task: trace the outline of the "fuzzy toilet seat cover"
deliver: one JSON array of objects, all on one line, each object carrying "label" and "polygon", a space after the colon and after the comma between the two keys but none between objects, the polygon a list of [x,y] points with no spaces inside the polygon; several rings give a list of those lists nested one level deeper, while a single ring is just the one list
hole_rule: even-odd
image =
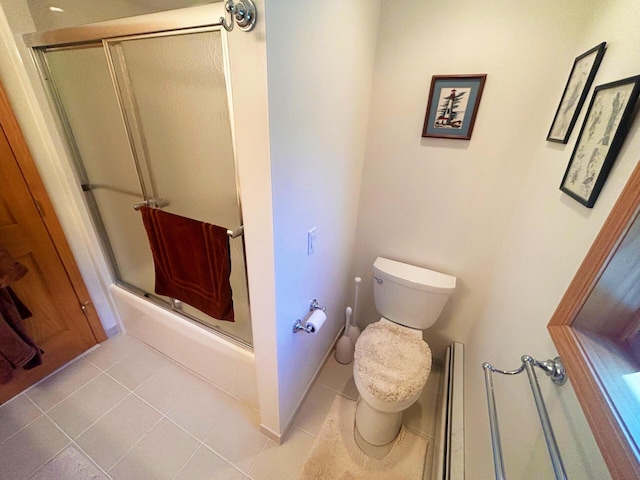
[{"label": "fuzzy toilet seat cover", "polygon": [[432,357],[430,349],[420,336],[415,335],[403,327],[388,321],[381,320],[368,326],[362,333],[356,343],[354,367],[367,391],[379,400],[399,403],[411,397],[420,391],[424,386],[431,369]]}]

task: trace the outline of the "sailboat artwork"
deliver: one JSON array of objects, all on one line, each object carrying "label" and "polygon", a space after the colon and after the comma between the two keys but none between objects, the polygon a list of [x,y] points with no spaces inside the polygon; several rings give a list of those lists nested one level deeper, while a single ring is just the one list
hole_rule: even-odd
[{"label": "sailboat artwork", "polygon": [[434,137],[467,140],[471,137],[487,74],[476,74],[474,75],[433,75],[431,83],[431,87],[425,120],[423,128],[422,137]]},{"label": "sailboat artwork", "polygon": [[438,128],[446,128],[459,129],[462,127],[468,99],[471,88],[460,89],[452,88],[449,94],[443,97],[435,121],[434,126]]}]

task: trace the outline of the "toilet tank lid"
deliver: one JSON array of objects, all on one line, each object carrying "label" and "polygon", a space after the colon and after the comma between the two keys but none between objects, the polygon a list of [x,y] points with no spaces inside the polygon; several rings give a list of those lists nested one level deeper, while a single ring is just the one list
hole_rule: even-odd
[{"label": "toilet tank lid", "polygon": [[373,265],[375,274],[380,277],[394,282],[421,290],[439,293],[450,293],[455,289],[456,283],[456,277],[427,269],[380,257],[378,257]]}]

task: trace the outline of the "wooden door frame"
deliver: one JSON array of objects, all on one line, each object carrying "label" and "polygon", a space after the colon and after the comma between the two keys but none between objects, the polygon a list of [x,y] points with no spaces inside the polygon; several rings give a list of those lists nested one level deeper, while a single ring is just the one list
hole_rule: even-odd
[{"label": "wooden door frame", "polygon": [[68,243],[65,235],[35,164],[3,86],[0,82],[0,126],[6,137],[30,192],[68,277],[80,305],[83,305],[86,318],[97,343],[105,341],[107,337]]}]

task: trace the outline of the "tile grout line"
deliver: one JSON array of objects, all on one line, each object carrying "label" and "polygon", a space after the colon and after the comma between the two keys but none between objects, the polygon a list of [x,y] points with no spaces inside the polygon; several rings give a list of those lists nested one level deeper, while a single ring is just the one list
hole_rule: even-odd
[{"label": "tile grout line", "polygon": [[[310,436],[315,440],[316,439],[318,435],[315,435],[307,430],[299,426],[294,423],[292,426],[299,429],[301,431]],[[325,417],[326,419],[326,416]]]},{"label": "tile grout line", "polygon": [[161,422],[164,417],[160,417],[134,444],[120,457],[113,464],[109,469],[108,472],[112,471],[124,457],[134,449],[143,439],[147,437],[150,431],[154,428]]},{"label": "tile grout line", "polygon": [[[42,413],[35,418],[26,424],[17,431],[12,434],[0,443],[0,447],[16,435],[18,434],[36,421],[43,416],[43,412],[41,408],[29,397],[26,394],[25,397]],[[18,395],[10,400],[12,401],[20,396]],[[3,406],[7,404],[5,403]]]},{"label": "tile grout line", "polygon": [[[222,420],[227,413],[234,407],[230,406],[224,414],[219,417],[218,421],[214,425],[209,433],[207,434],[202,442],[202,446],[203,446],[213,453],[219,457],[228,464],[244,475],[248,477],[248,472],[253,465],[253,462],[250,466],[245,473],[242,469],[229,459],[226,458],[222,453],[215,450],[204,442],[212,435],[215,428]],[[269,439],[264,434],[260,433],[265,439],[265,443],[256,457],[261,453],[263,448],[267,444]],[[240,400],[236,402],[240,402],[245,403]]]},{"label": "tile grout line", "polygon": [[[120,403],[132,395],[138,399],[158,413],[160,414],[160,418],[119,458],[115,462],[109,469],[109,471],[116,467],[119,462],[129,453],[145,438],[146,438],[150,431],[154,428],[165,418],[167,418],[165,414],[137,394],[132,390],[105,371],[105,374],[129,391],[129,393]],[[137,389],[145,383],[158,371],[164,367],[164,365],[146,379],[139,385],[135,388]],[[114,366],[128,356],[128,355],[114,364]],[[138,350],[138,346],[134,351]],[[105,413],[101,418],[107,414]],[[113,410],[114,407],[109,411]]]},{"label": "tile grout line", "polygon": [[[116,461],[109,469],[109,471],[115,467],[118,463],[146,437],[149,432],[165,418],[188,434],[197,441],[201,441],[195,437],[179,425],[174,422],[163,413],[137,394],[128,387],[120,382],[106,371],[101,369],[103,374],[104,374],[126,390],[127,394],[119,401],[110,408],[102,415],[74,437],[78,438],[88,431],[92,427],[128,398],[133,395],[161,415],[157,422],[156,422],[142,435],[140,439],[119,458]],[[64,433],[71,441],[75,445],[98,466],[99,469],[105,473],[111,478],[107,470],[103,469],[100,465],[75,442],[53,419],[36,404],[36,407]],[[145,383],[150,377],[138,386],[138,387]],[[35,404],[31,398],[28,399]],[[126,358],[127,354],[123,359]],[[52,409],[56,406],[50,408]]]},{"label": "tile grout line", "polygon": [[[148,435],[150,431],[155,428],[164,418],[173,425],[181,430],[198,443],[197,447],[187,460],[182,464],[178,472],[172,478],[177,477],[187,464],[195,455],[201,447],[206,448],[243,475],[247,475],[230,461],[226,459],[219,453],[204,443],[227,412],[231,410],[233,403],[228,407],[212,427],[210,432],[205,435],[203,441],[196,437],[190,432],[167,415],[175,408],[178,401],[186,397],[189,392],[185,392],[165,414],[146,400],[138,395],[135,390],[130,393],[161,415],[160,419],[124,454],[117,460],[109,470],[110,471],[129,453]],[[234,399],[235,402],[241,402],[237,399]]]},{"label": "tile grout line", "polygon": [[190,432],[168,416],[174,409],[179,401],[186,397],[187,393],[185,393],[167,412],[165,415],[168,421],[169,421],[187,433],[202,444],[204,445],[204,443],[211,434],[215,428],[221,421],[224,417],[233,407],[237,402],[241,402],[240,400],[236,399],[228,406],[212,426],[209,432],[205,433],[203,440],[201,440],[196,437]]},{"label": "tile grout line", "polygon": [[106,372],[140,348],[146,348],[151,351],[158,354],[167,360],[167,364],[164,365],[141,383],[136,389],[141,386],[168,364],[170,363],[184,370],[195,377],[231,397],[236,400],[240,400],[237,396],[214,383],[205,377],[188,368],[162,352],[141,341],[139,346],[127,355],[116,362],[103,372],[107,374],[116,381],[118,380]]},{"label": "tile grout line", "polygon": [[196,454],[200,449],[202,446],[202,444],[200,444],[189,457],[183,464],[179,469],[177,473],[172,477],[172,480],[175,480],[185,468],[186,466]]},{"label": "tile grout line", "polygon": [[83,435],[91,428],[118,406],[126,400],[133,392],[129,391],[125,396],[110,408],[103,414],[83,430],[78,433],[74,438],[78,438]]},{"label": "tile grout line", "polygon": [[[149,433],[152,430],[164,419],[184,432],[197,442],[199,444],[191,455],[180,468],[178,472],[173,478],[179,474],[184,468],[191,458],[195,455],[199,448],[203,446],[204,442],[196,437],[190,432],[166,415],[174,409],[175,403],[165,414],[146,400],[138,395],[135,390],[130,392],[130,395],[133,395],[145,404],[161,415],[157,422],[154,423],[142,436],[137,442],[133,445],[110,467],[109,471],[116,467],[116,465],[140,443]],[[185,392],[176,403],[186,396],[188,392]],[[136,387],[138,388],[143,385],[146,381]]]},{"label": "tile grout line", "polygon": [[21,392],[13,397],[2,404],[0,406],[1,407],[5,405],[22,394],[27,395],[28,392],[33,389],[40,384],[53,377],[67,368],[84,358],[84,356],[94,350],[94,348],[82,353],[39,380],[35,383],[31,385]]},{"label": "tile grout line", "polygon": [[[227,459],[220,453],[216,451],[211,447],[204,443],[204,441],[203,441],[200,447],[202,447],[208,450],[219,458],[225,463],[227,464],[240,473],[245,476],[249,475],[243,471],[237,466],[234,463]],[[208,437],[210,435],[207,435],[207,439]],[[184,465],[183,468],[184,470]]]},{"label": "tile grout line", "polygon": [[111,480],[112,478],[110,474],[98,464],[96,460],[83,449],[80,445],[75,442],[75,440],[72,440],[73,445],[84,455],[91,461],[91,463],[95,465],[101,472],[105,474],[107,478]]},{"label": "tile grout line", "polygon": [[330,386],[321,382],[317,381],[316,383],[317,383],[330,390],[344,397],[349,399],[354,400],[350,395],[345,393]]},{"label": "tile grout line", "polygon": [[[133,390],[122,383],[111,375],[107,370],[103,370],[96,365],[105,375],[127,390],[128,394],[89,426],[75,437],[78,438],[131,395],[133,395],[162,416],[152,425],[139,440],[122,455],[109,469],[109,472],[147,436],[149,432],[159,424],[164,418],[177,427],[199,443],[192,455],[193,456],[201,446],[204,446],[217,455],[241,473],[244,473],[218,453],[204,444],[204,440],[200,440],[191,433],[168,416],[178,402],[186,396],[187,392],[184,393],[169,410],[165,413],[161,411],[138,394],[136,390],[146,383],[158,372],[168,364],[168,362],[160,368],[146,379]],[[233,406],[233,401],[210,430],[212,431],[222,418]],[[228,393],[206,379],[197,376],[209,385],[225,393]],[[128,354],[120,360],[109,367],[111,368],[145,345],[141,345]],[[182,368],[191,374],[192,372],[171,359],[165,356],[168,360]],[[229,394],[230,397],[234,399],[234,402],[241,402],[236,397]],[[180,472],[191,458],[191,457],[181,467]],[[205,441],[211,433],[210,432],[205,437]]]},{"label": "tile grout line", "polygon": [[248,466],[247,473],[244,475],[250,476],[251,472],[257,461],[260,456],[265,450],[270,441],[274,443],[276,443],[269,439],[267,439],[260,451],[256,456],[249,467]]},{"label": "tile grout line", "polygon": [[111,479],[111,476],[98,465],[96,461],[81,448],[52,418],[42,409],[36,404],[36,408],[40,409],[42,416],[46,417],[50,422],[70,441],[63,447],[57,452],[34,472],[29,478],[32,478],[37,472],[41,470],[52,461],[63,451],[70,445],[73,445],[79,449],[101,472],[106,474],[108,479]]},{"label": "tile grout line", "polygon": [[[44,413],[45,412],[50,410],[58,406],[58,405],[66,400],[82,388],[87,385],[100,376],[103,372],[97,367],[96,367],[100,372],[96,375],[82,384],[61,400],[54,404],[46,410],[42,409]],[[23,393],[33,402],[37,404],[35,400],[30,397],[28,392],[34,387],[41,383],[39,382],[26,389]],[[61,373],[67,367],[64,367],[56,372],[55,374]],[[76,361],[80,361],[84,357],[78,357],[73,363]],[[51,375],[46,379],[53,378],[54,375]],[[72,366],[70,364],[66,366]],[[92,366],[94,366],[90,361]]]},{"label": "tile grout line", "polygon": [[[92,427],[113,410],[131,395],[133,391],[107,373],[106,371],[102,371],[101,375],[103,374],[115,382],[126,390],[127,394],[120,400],[115,403],[115,404],[88,426],[77,434],[74,438],[78,438],[88,431]],[[44,412],[45,415],[57,424],[52,418],[48,416],[46,412]],[[50,410],[54,408],[62,402],[57,403],[53,408],[52,406]],[[34,401],[30,399],[32,402]]]},{"label": "tile grout line", "polygon": [[141,345],[148,348],[152,351],[157,353],[165,358],[170,362],[175,365],[185,370],[190,374],[195,376],[199,379],[214,387],[224,393],[230,396],[236,400],[240,400],[237,396],[216,384],[211,381],[205,377],[185,366],[178,362],[174,359],[160,351],[145,343],[141,341]]},{"label": "tile grout line", "polygon": [[[51,410],[76,393],[81,389],[103,374],[125,389],[127,393],[124,397],[110,408],[102,415],[74,437],[78,438],[81,436],[124,401],[132,395],[139,399],[162,415],[160,419],[124,454],[110,467],[109,471],[145,437],[151,429],[152,429],[165,417],[162,413],[136,394],[135,392],[115,378],[101,367],[86,359],[90,363],[98,369],[101,373],[77,389],[67,397],[50,408]],[[104,469],[72,438],[31,398],[25,395],[42,413],[45,416],[69,439],[71,443],[78,447],[98,468],[110,478],[108,471]],[[119,363],[143,346],[143,343],[109,367],[110,368]],[[50,459],[42,466],[38,470],[42,468],[54,458]]]}]

